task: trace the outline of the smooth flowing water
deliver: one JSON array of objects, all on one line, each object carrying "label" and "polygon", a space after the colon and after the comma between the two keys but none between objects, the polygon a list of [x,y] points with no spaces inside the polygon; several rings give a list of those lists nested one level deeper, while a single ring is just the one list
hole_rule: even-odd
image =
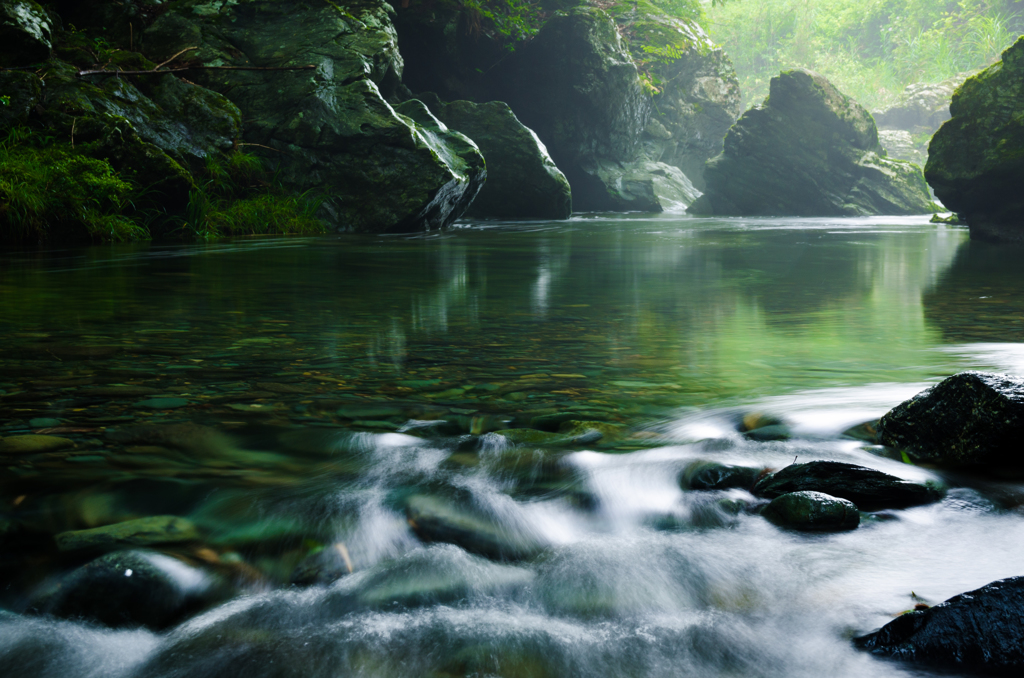
[{"label": "smooth flowing water", "polygon": [[[742,220],[594,217],[559,223],[480,224],[432,236],[246,240],[201,246],[123,246],[0,254],[0,438],[37,433],[65,438],[75,445],[0,454],[0,666],[5,676],[145,677],[172,676],[504,676],[889,676],[930,674],[857,652],[849,640],[922,601],[933,604],[998,578],[1024,574],[1024,484],[948,476],[893,460],[882,448],[842,435],[945,376],[969,368],[1024,374],[1024,269],[1015,250],[968,242],[966,231],[928,224],[924,218]],[[180,516],[195,525],[195,534],[154,548],[231,592],[188,619],[158,632],[38,614],[40,596],[101,551],[56,548],[53,535],[155,515]],[[696,460],[780,469],[795,460],[847,460],[911,479],[943,482],[951,488],[939,504],[865,515],[858,530],[834,535],[783,531],[756,514],[748,492],[682,490],[679,475]],[[425,544],[414,507],[425,505],[472,514],[462,535]],[[741,421],[784,421],[790,439],[760,442],[740,433]],[[474,528],[511,543],[535,547],[511,555],[474,547]]]}]

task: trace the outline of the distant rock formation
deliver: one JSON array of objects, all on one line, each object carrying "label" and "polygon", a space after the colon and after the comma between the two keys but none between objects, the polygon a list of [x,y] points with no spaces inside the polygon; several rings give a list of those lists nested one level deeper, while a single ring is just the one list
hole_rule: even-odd
[{"label": "distant rock formation", "polygon": [[907,86],[896,103],[887,109],[873,112],[873,116],[879,131],[879,141],[890,157],[907,160],[923,166],[927,160],[929,143],[932,135],[950,117],[949,106],[956,85],[963,81],[965,75],[935,84],[915,83]]},{"label": "distant rock formation", "polygon": [[1024,193],[1020,190],[1024,182],[1024,122],[1020,112],[1024,107],[1024,37],[1002,53],[1002,60],[964,82],[954,95],[951,106],[952,119],[941,127],[931,141],[925,174],[938,199],[968,223],[972,238],[994,241],[1024,242]]},{"label": "distant rock formation", "polygon": [[784,72],[771,80],[770,94],[763,104],[747,111],[726,135],[723,153],[707,163],[705,174],[706,192],[688,211],[698,214],[735,215],[835,216],[920,214],[935,211],[919,167],[909,162],[887,158],[878,141],[877,127],[869,113],[816,72],[799,69]]}]

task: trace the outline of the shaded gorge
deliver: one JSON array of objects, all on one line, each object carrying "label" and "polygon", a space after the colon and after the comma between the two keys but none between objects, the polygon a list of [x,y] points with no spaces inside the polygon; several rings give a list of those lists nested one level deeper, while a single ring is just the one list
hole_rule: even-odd
[{"label": "shaded gorge", "polygon": [[[967,230],[926,223],[926,218],[734,219],[586,215],[564,222],[484,223],[426,236],[249,239],[189,246],[122,245],[83,249],[7,251],[0,256],[0,660],[11,676],[820,676],[929,675],[858,652],[849,641],[902,612],[1022,572],[1024,484],[943,473],[907,464],[854,429],[949,374],[970,368],[1024,374],[1016,300],[1022,277],[1014,257],[967,241]],[[932,488],[924,505],[861,511],[857,529],[812,535],[779,528],[758,514],[767,501],[751,494],[753,480],[795,462],[844,461]],[[109,615],[113,599],[129,590],[154,597],[145,617]],[[715,484],[720,464],[742,467],[735,482]],[[979,296],[1003,313],[992,320],[972,301]]]}]

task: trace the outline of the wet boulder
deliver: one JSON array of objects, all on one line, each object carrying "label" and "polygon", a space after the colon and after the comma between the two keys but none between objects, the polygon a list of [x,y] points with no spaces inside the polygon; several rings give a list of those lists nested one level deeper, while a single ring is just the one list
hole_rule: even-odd
[{"label": "wet boulder", "polygon": [[1024,469],[1024,457],[1021,453],[1024,436],[1024,379],[1008,375],[969,371],[954,375],[897,406],[884,415],[879,424],[879,433],[882,444],[904,450],[914,461],[950,467],[981,467],[1019,473]]},{"label": "wet boulder", "polygon": [[1020,38],[1003,53],[1002,60],[964,82],[954,93],[950,109],[953,118],[941,126],[931,140],[925,174],[937,197],[948,209],[957,213],[968,223],[972,238],[994,241],[1024,242],[1024,231],[1020,217],[1024,208],[1024,194],[1019,190],[1024,177],[1024,156],[1018,151],[1024,144],[1024,126],[1017,111],[1024,107],[1024,38]]},{"label": "wet boulder", "polygon": [[852,501],[861,509],[870,511],[888,508],[901,508],[935,502],[941,499],[942,493],[937,489],[926,485],[910,482],[874,469],[835,461],[816,461],[808,463],[793,464],[758,481],[753,491],[756,496],[774,498],[786,493],[804,491],[817,491]]},{"label": "wet boulder", "polygon": [[457,101],[445,104],[436,100],[425,102],[445,125],[466,135],[478,145],[486,161],[487,181],[466,213],[470,217],[513,219],[568,219],[572,212],[571,190],[568,181],[552,160],[545,146],[533,131],[521,123],[507,104],[497,101],[479,104],[468,101]]},{"label": "wet boulder", "polygon": [[958,595],[940,604],[924,610],[905,613],[876,631],[854,639],[855,645],[878,656],[932,665],[947,670],[962,670],[1000,675],[1020,675],[1024,668],[1024,576],[995,581],[979,589]]},{"label": "wet boulder", "polygon": [[404,504],[408,522],[414,533],[426,543],[438,542],[449,543],[459,546],[467,551],[495,560],[512,561],[532,558],[539,554],[547,545],[527,527],[508,520],[501,520],[469,502],[432,495],[418,494],[408,498]]},{"label": "wet boulder", "polygon": [[609,201],[608,208],[619,211],[668,212],[683,212],[700,194],[685,174],[677,167],[661,162],[641,159],[627,162],[600,160],[588,166],[594,175],[602,181]]},{"label": "wet boulder", "polygon": [[399,86],[403,65],[390,15],[394,10],[384,1],[308,3],[297,0],[258,0],[244,3],[175,3],[143,33],[145,54],[162,61],[192,46],[199,49],[187,53],[187,61],[198,66],[229,66],[248,70],[194,70],[189,79],[230,98],[247,120],[244,138],[272,164],[281,183],[298,192],[310,191],[324,198],[319,216],[340,230],[371,232],[406,232],[446,227],[466,210],[484,178],[483,160],[467,162],[463,138],[420,123],[395,111],[387,102]]},{"label": "wet boulder", "polygon": [[0,0],[0,68],[25,66],[45,61],[49,56],[52,45],[51,36],[54,29],[53,21],[47,12],[33,0]]},{"label": "wet boulder", "polygon": [[801,531],[841,531],[854,529],[859,525],[860,515],[857,506],[848,500],[813,491],[798,491],[780,495],[773,500],[762,510],[762,516],[779,527]]},{"label": "wet boulder", "polygon": [[873,119],[865,109],[834,87],[825,77],[810,71],[798,69],[782,73],[771,80],[770,95],[762,104],[745,112],[725,137],[723,153],[708,162],[705,169],[706,193],[688,210],[693,214],[819,216],[908,215],[935,211],[919,166],[885,157]]},{"label": "wet boulder", "polygon": [[762,470],[754,468],[730,465],[707,461],[698,461],[690,464],[686,467],[680,477],[680,484],[683,489],[704,490],[720,490],[737,488],[748,490],[753,487]]},{"label": "wet boulder", "polygon": [[145,551],[121,551],[105,555],[82,566],[62,578],[55,588],[43,592],[37,599],[33,607],[41,612],[62,618],[89,620],[113,627],[129,627],[144,626],[154,629],[163,629],[225,596],[226,590],[216,578],[169,556]]},{"label": "wet boulder", "polygon": [[520,47],[494,70],[488,98],[506,101],[522,123],[536,132],[572,185],[573,207],[578,211],[619,209],[620,203],[599,171],[600,161],[627,162],[636,159],[642,134],[650,118],[651,101],[641,84],[637,67],[628,53],[612,18],[597,7],[582,6],[554,14],[543,26],[534,39]]}]

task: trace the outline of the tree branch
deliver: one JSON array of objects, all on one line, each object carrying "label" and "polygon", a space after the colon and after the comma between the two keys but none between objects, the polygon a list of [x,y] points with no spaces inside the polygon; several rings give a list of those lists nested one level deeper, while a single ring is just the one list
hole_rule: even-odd
[{"label": "tree branch", "polygon": [[76,76],[80,77],[98,75],[159,75],[175,73],[193,70],[219,70],[242,71],[289,71],[312,70],[317,69],[314,65],[291,67],[246,67],[224,66],[190,66],[159,70],[135,70],[131,71],[117,70],[108,70],[104,69],[79,71]]}]

